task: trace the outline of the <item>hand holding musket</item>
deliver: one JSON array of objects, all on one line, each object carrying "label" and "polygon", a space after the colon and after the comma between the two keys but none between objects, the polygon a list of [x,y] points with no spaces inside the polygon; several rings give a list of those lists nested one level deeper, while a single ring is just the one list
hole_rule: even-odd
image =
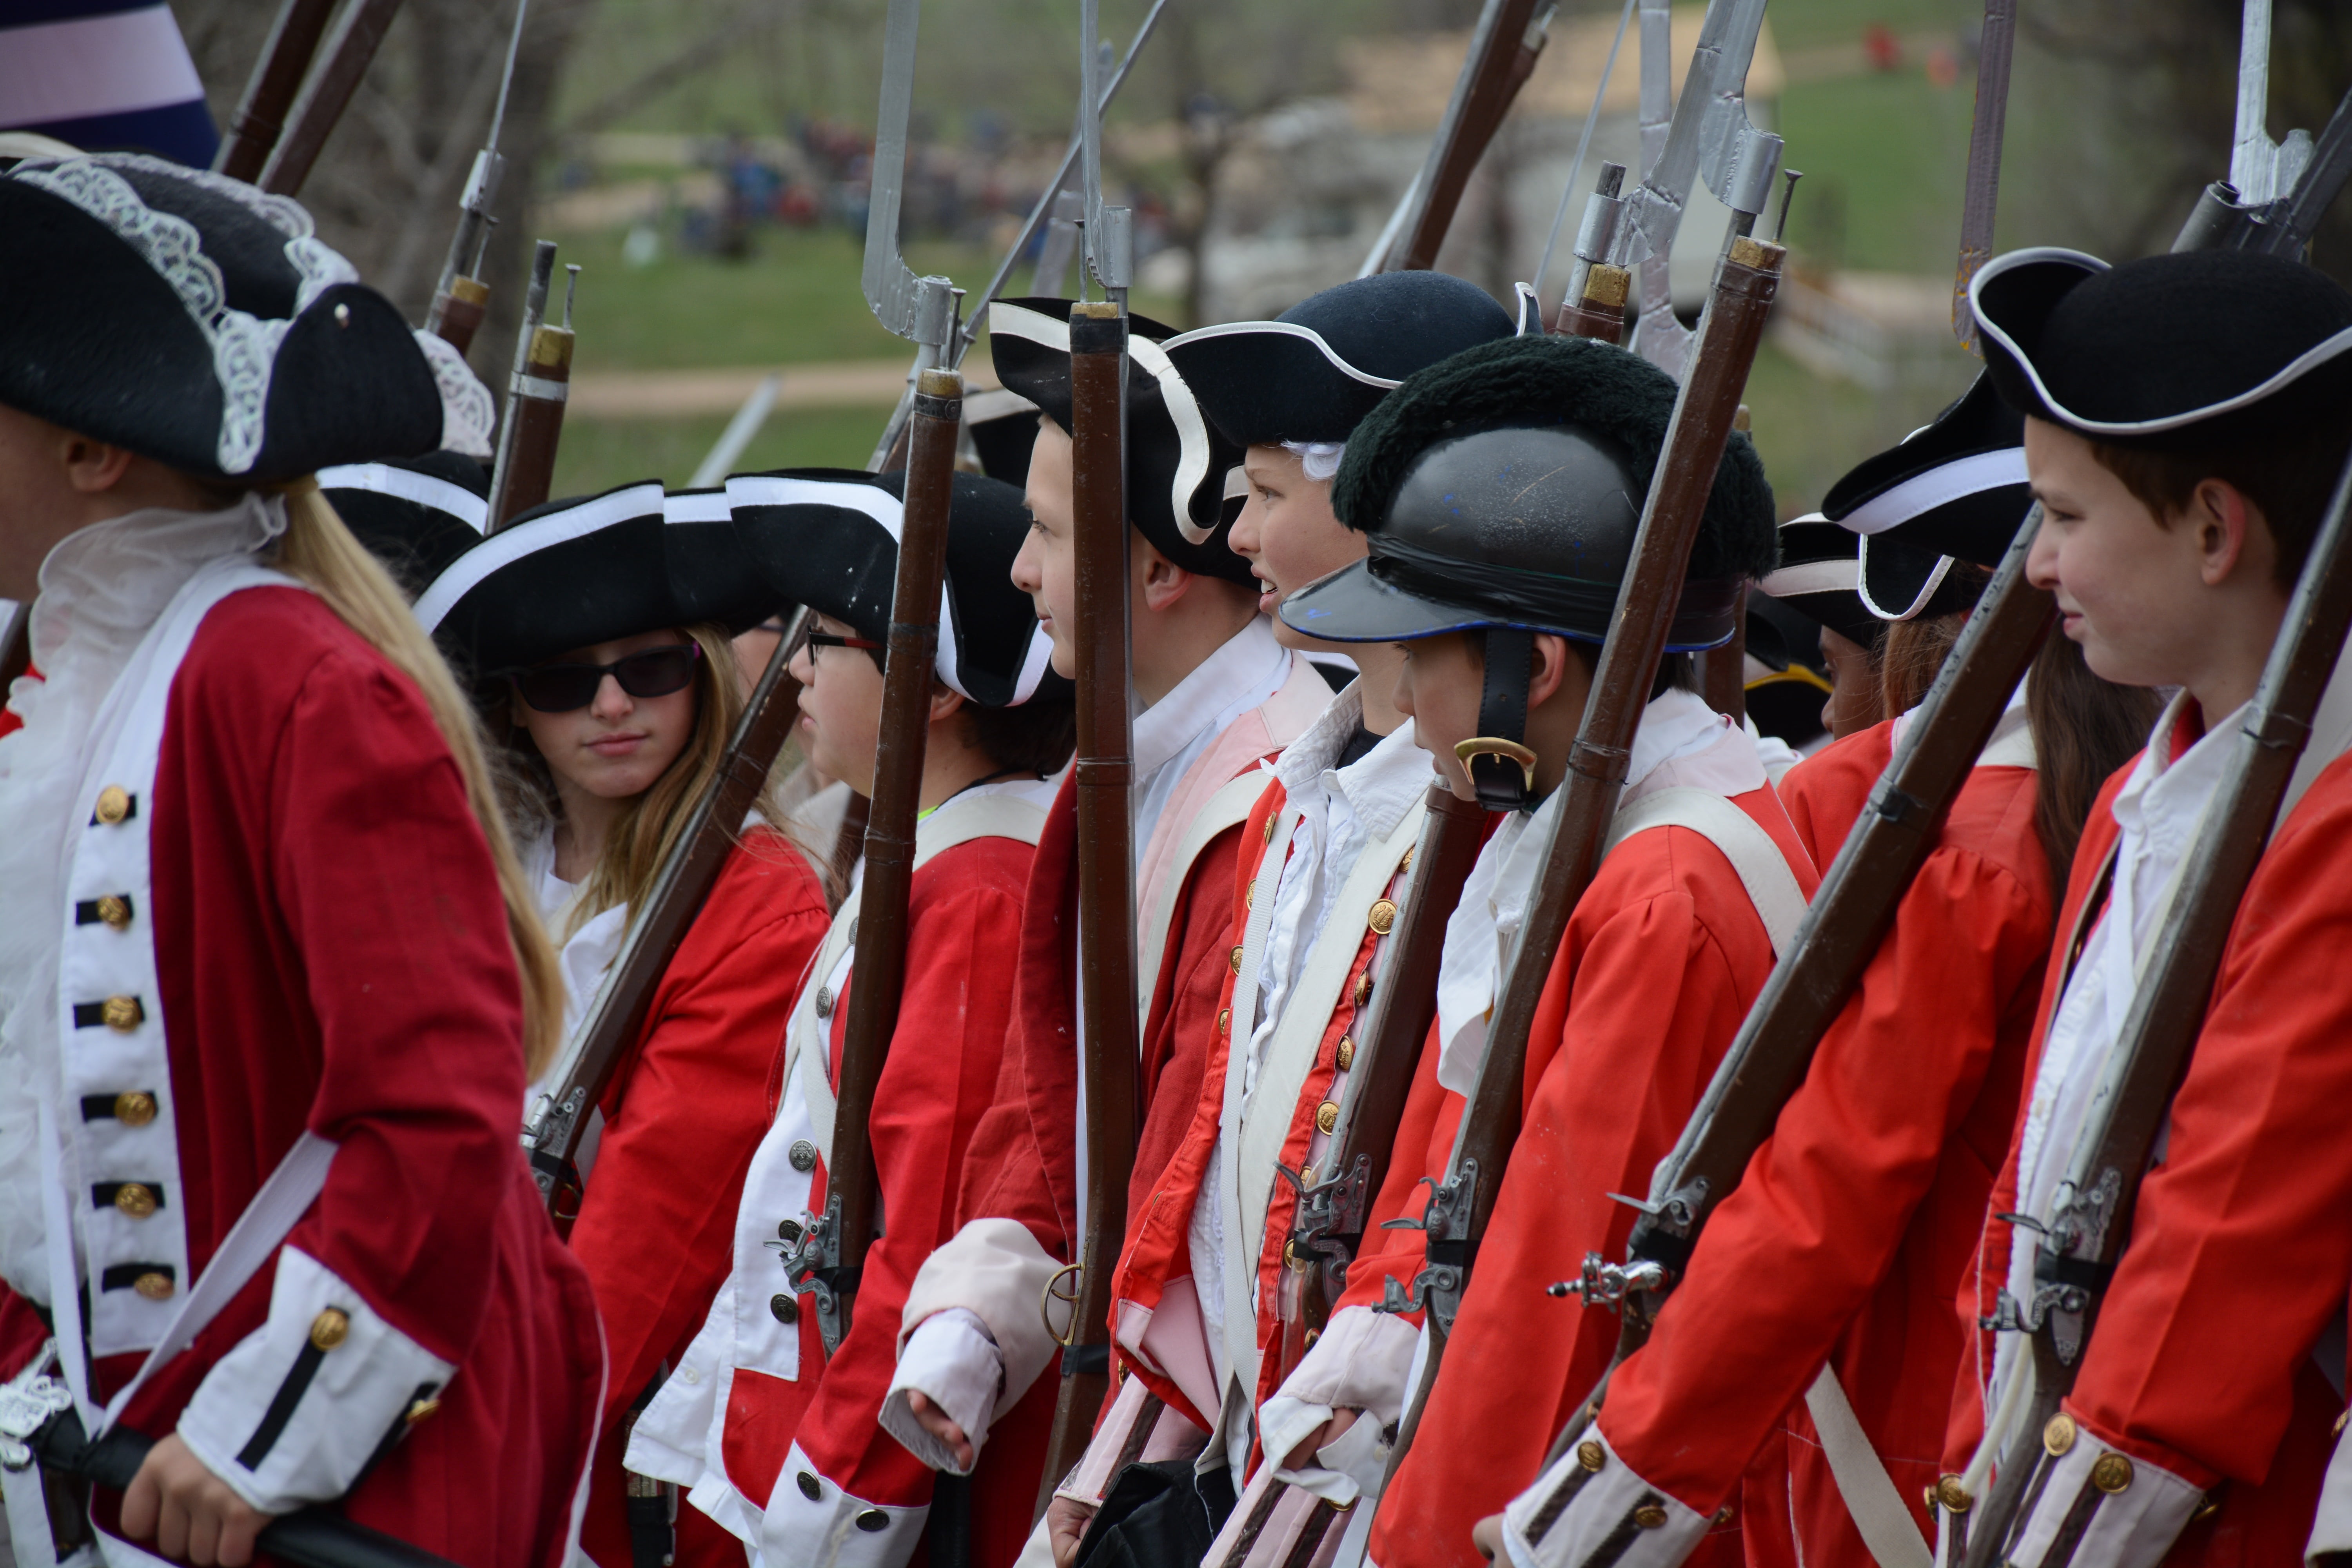
[{"label": "hand holding musket", "polygon": [[398,9],[402,0],[353,0],[342,15],[316,69],[312,72],[276,145],[254,183],[273,195],[297,195],[362,79]]},{"label": "hand holding musket", "polygon": [[939,618],[961,401],[961,378],[955,372],[923,371],[914,408],[886,662],[874,788],[864,836],[864,874],[856,919],[856,952],[836,1089],[834,1135],[826,1165],[826,1206],[784,1262],[794,1289],[814,1296],[820,1333],[830,1355],[848,1331],[858,1279],[875,1228],[879,1186],[868,1127],[878,1083],[897,1026],[906,973],[909,904],[939,634]]},{"label": "hand holding musket", "polygon": [[1785,253],[1780,247],[1740,237],[1719,268],[1643,510],[1631,563],[1619,592],[1581,729],[1570,758],[1561,810],[1552,822],[1532,900],[1510,948],[1488,1029],[1488,1041],[1464,1112],[1444,1183],[1431,1196],[1423,1220],[1430,1259],[1409,1297],[1391,1288],[1393,1306],[1426,1310],[1430,1336],[1424,1370],[1392,1449],[1390,1474],[1402,1462],[1442,1362],[1446,1336],[1467,1287],[1476,1248],[1491,1217],[1522,1120],[1524,1068],[1535,1011],[1574,908],[1597,871],[1622,788],[1636,730],[1654,682],[1687,564],[1777,287]]},{"label": "hand holding musket", "polygon": [[568,385],[575,337],[572,325],[572,310],[579,268],[571,267],[562,326],[545,325],[544,317],[557,247],[545,240],[538,242],[505,407],[500,421],[487,531],[496,533],[517,517],[548,500],[568,396]]}]

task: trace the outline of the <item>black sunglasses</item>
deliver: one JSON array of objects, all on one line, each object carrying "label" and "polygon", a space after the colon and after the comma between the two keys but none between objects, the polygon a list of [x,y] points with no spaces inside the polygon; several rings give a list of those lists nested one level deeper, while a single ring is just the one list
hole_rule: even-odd
[{"label": "black sunglasses", "polygon": [[610,674],[627,695],[643,700],[676,693],[689,685],[701,653],[698,646],[690,642],[646,649],[605,665],[562,663],[539,667],[513,677],[518,695],[532,710],[548,713],[568,712],[586,707],[593,701],[604,676]]}]

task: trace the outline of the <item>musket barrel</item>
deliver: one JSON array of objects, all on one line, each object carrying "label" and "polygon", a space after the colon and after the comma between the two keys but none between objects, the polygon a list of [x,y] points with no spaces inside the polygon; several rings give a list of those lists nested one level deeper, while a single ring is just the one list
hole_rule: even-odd
[{"label": "musket barrel", "polygon": [[1538,0],[1486,0],[1461,72],[1412,197],[1401,238],[1381,264],[1381,270],[1425,270],[1433,267],[1469,179],[1532,69],[1546,36],[1537,21]]},{"label": "musket barrel", "polygon": [[1130,798],[1133,773],[1129,700],[1129,526],[1123,503],[1127,319],[1116,304],[1096,301],[1074,305],[1070,317],[1076,584],[1075,637],[1079,663],[1074,780],[1079,857],[1079,946],[1082,1041],[1080,1068],[1087,1164],[1076,1288],[1054,1427],[1041,1485],[1039,1512],[1085,1447],[1107,1389],[1111,1274],[1125,1237],[1127,1194],[1139,1125],[1134,858]]},{"label": "musket barrel", "polygon": [[340,19],[320,65],[307,82],[284,131],[255,183],[272,195],[297,195],[368,68],[402,0],[353,0]]},{"label": "musket barrel", "polygon": [[287,112],[299,89],[333,9],[334,0],[285,0],[214,162],[214,171],[249,183],[260,173],[282,130]]},{"label": "musket barrel", "polygon": [[566,405],[575,335],[571,328],[569,298],[562,326],[548,326],[543,318],[557,247],[542,239],[538,245],[499,438],[488,531],[495,532],[549,497]]},{"label": "musket barrel", "polygon": [[961,407],[961,377],[935,368],[922,373],[912,416],[873,788],[864,842],[865,867],[856,921],[856,949],[836,1091],[835,1132],[826,1167],[827,1202],[839,1201],[831,1311],[819,1297],[819,1326],[829,1355],[849,1329],[859,1271],[875,1230],[878,1181],[868,1128],[878,1084],[898,1022],[908,963],[908,912],[940,631],[939,619]]}]

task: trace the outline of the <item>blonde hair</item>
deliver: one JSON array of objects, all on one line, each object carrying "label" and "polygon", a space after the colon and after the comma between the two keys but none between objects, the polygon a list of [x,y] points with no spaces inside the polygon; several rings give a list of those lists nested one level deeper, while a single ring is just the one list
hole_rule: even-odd
[{"label": "blonde hair", "polygon": [[[625,803],[607,832],[598,858],[570,908],[564,934],[567,938],[595,915],[614,907],[640,909],[682,835],[696,805],[717,783],[731,738],[748,705],[730,637],[719,626],[702,624],[681,628],[700,650],[693,679],[695,718],[692,731],[678,754],[650,786]],[[548,820],[557,812],[551,773],[519,723],[509,730],[510,753],[537,799],[527,803]],[[776,797],[772,769],[753,798],[752,808],[816,868],[822,859],[801,842]],[[739,824],[727,824],[730,837],[740,844]]]},{"label": "blonde hair", "polygon": [[478,717],[393,579],[350,531],[313,480],[304,479],[283,488],[289,527],[277,544],[277,565],[307,584],[359,637],[376,649],[417,687],[457,766],[471,809],[488,842],[506,912],[508,931],[522,992],[522,1040],[526,1081],[536,1081],[560,1048],[565,994],[554,949],[541,922],[502,815]]}]

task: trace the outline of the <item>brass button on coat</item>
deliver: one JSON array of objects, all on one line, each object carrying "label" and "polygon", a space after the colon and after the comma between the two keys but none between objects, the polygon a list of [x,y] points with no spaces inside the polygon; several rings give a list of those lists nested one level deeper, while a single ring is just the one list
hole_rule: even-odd
[{"label": "brass button on coat", "polygon": [[1230,1006],[1220,1010],[1217,1020],[1217,1029],[1221,1037],[1226,1034],[1230,1027],[1231,1016]]},{"label": "brass button on coat", "polygon": [[1299,1173],[1299,1181],[1302,1187],[1312,1189],[1315,1182],[1315,1167],[1309,1163],[1302,1165]]},{"label": "brass button on coat", "polygon": [[1667,1514],[1662,1507],[1653,1504],[1638,1507],[1633,1513],[1633,1521],[1640,1529],[1654,1530],[1664,1527],[1667,1521]]},{"label": "brass button on coat", "polygon": [[1359,975],[1354,984],[1353,998],[1355,1005],[1360,1008],[1369,1002],[1373,987],[1372,978],[1368,971]]},{"label": "brass button on coat", "polygon": [[1271,845],[1276,829],[1276,821],[1275,816],[1270,815],[1265,820],[1263,831],[1263,842]]},{"label": "brass button on coat", "polygon": [[119,931],[126,930],[131,924],[132,915],[130,901],[121,895],[108,894],[96,900],[96,910],[99,920],[111,929]]},{"label": "brass button on coat", "polygon": [[1245,886],[1244,896],[1244,904],[1245,910],[1254,910],[1255,886],[1255,879]]},{"label": "brass button on coat", "polygon": [[310,1331],[310,1344],[323,1352],[333,1351],[348,1340],[351,1321],[347,1313],[339,1309],[328,1308],[320,1312],[314,1320]]},{"label": "brass button on coat", "polygon": [[1232,972],[1236,974],[1240,973],[1244,951],[1242,945],[1234,945],[1229,954],[1229,966]]},{"label": "brass button on coat", "polygon": [[1940,1478],[1929,1493],[1930,1502],[1954,1514],[1965,1513],[1972,1505],[1972,1497],[1963,1487],[1958,1475],[1946,1475]]},{"label": "brass button on coat", "polygon": [[1597,1473],[1602,1468],[1605,1461],[1605,1452],[1598,1441],[1588,1439],[1579,1444],[1577,1451],[1578,1461],[1586,1471]]},{"label": "brass button on coat", "polygon": [[813,1171],[817,1162],[818,1152],[814,1145],[808,1140],[795,1140],[788,1151],[788,1160],[794,1170],[804,1173]]},{"label": "brass button on coat", "polygon": [[1368,926],[1374,934],[1387,936],[1393,927],[1398,908],[1391,900],[1381,899],[1372,904],[1367,917]]},{"label": "brass button on coat", "polygon": [[1338,1043],[1335,1052],[1335,1063],[1338,1070],[1343,1072],[1350,1070],[1356,1055],[1356,1044],[1352,1037],[1343,1036]]},{"label": "brass button on coat", "polygon": [[2062,1457],[2071,1449],[2076,1439],[2076,1427],[2073,1419],[2063,1412],[2053,1416],[2045,1426],[2043,1440],[2046,1452],[2053,1458]]},{"label": "brass button on coat", "polygon": [[136,997],[126,995],[115,995],[107,998],[101,1007],[101,1020],[108,1028],[126,1033],[135,1030],[143,1020],[143,1007]]},{"label": "brass button on coat", "polygon": [[2110,1452],[2101,1456],[2093,1465],[2090,1478],[2094,1486],[2103,1493],[2115,1494],[2123,1492],[2131,1485],[2134,1479],[2134,1467],[2128,1458],[2119,1452]]},{"label": "brass button on coat", "polygon": [[440,1401],[436,1397],[425,1397],[415,1401],[409,1406],[404,1416],[404,1424],[413,1428],[436,1413],[440,1407]]},{"label": "brass button on coat", "polygon": [[100,823],[109,826],[118,825],[130,816],[131,805],[131,795],[120,785],[107,785],[99,793],[95,808],[95,816]]},{"label": "brass button on coat", "polygon": [[148,1300],[160,1302],[170,1299],[175,1293],[175,1283],[171,1275],[159,1271],[152,1271],[140,1276],[133,1283],[135,1292]]},{"label": "brass button on coat", "polygon": [[118,1121],[129,1127],[142,1127],[153,1122],[158,1113],[158,1104],[153,1095],[144,1091],[131,1091],[118,1095],[113,1103],[113,1113]]},{"label": "brass button on coat", "polygon": [[1339,1109],[1335,1101],[1326,1100],[1319,1105],[1316,1112],[1316,1125],[1322,1133],[1328,1134],[1333,1131],[1339,1119]]},{"label": "brass button on coat", "polygon": [[151,1216],[160,1205],[155,1192],[144,1184],[130,1182],[121,1184],[117,1187],[112,1199],[112,1205],[127,1217],[135,1220],[142,1220]]},{"label": "brass button on coat", "polygon": [[769,1305],[772,1314],[779,1322],[787,1325],[796,1324],[799,1316],[799,1310],[796,1300],[793,1295],[784,1292],[772,1296]]}]

